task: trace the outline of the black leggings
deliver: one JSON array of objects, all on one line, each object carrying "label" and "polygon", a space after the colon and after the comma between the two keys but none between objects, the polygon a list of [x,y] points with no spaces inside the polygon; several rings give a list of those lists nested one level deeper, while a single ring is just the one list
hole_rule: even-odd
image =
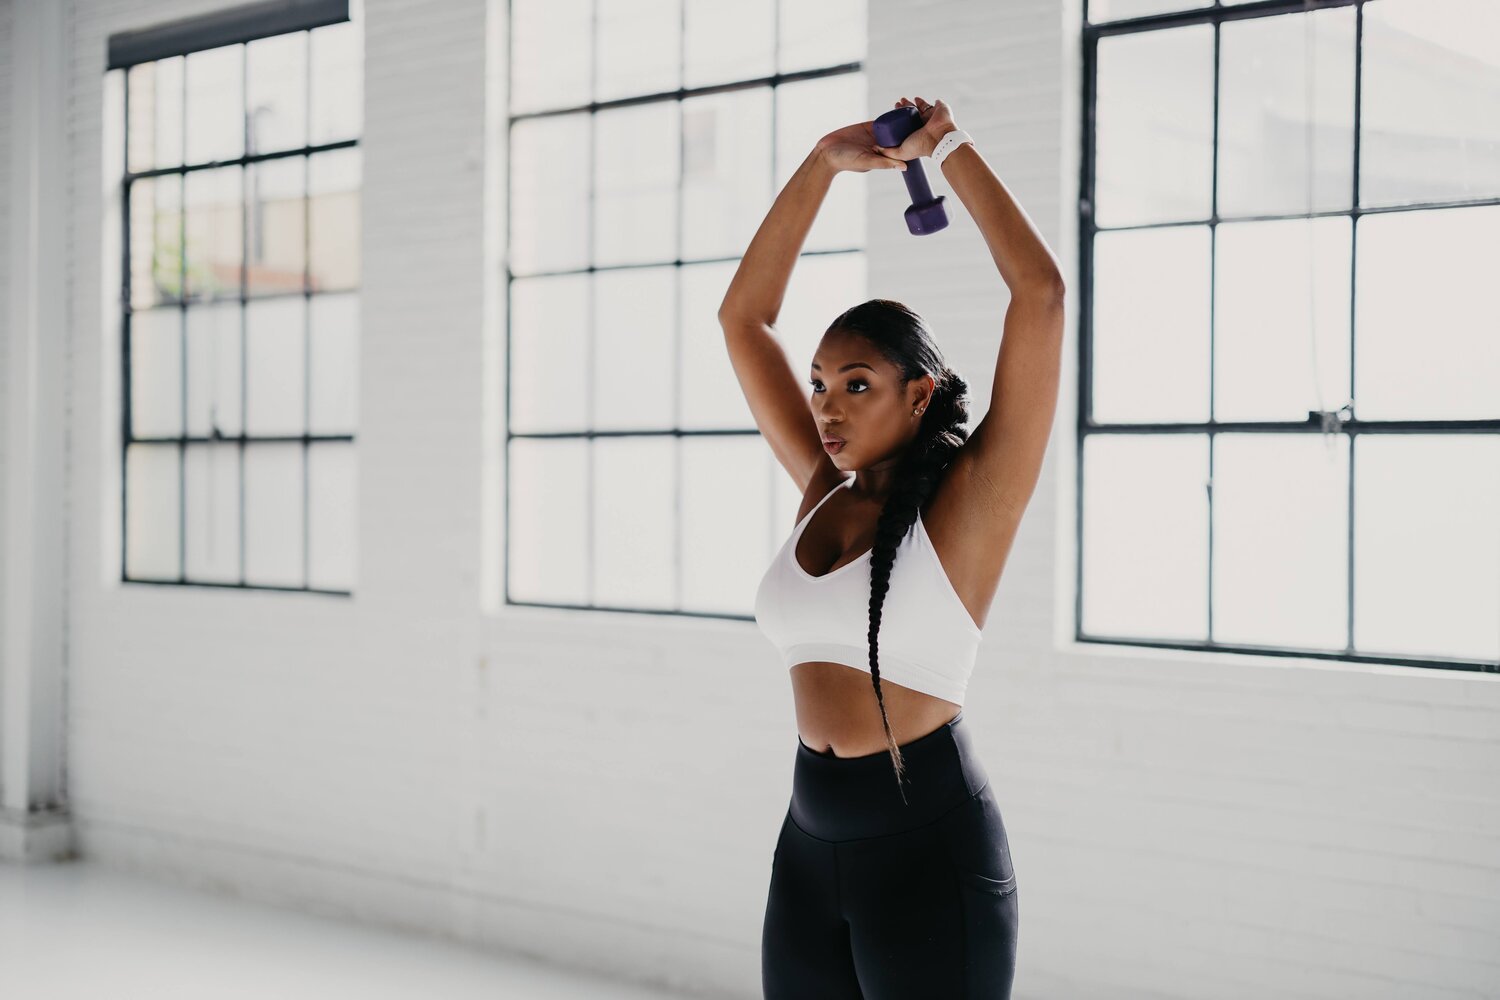
[{"label": "black leggings", "polygon": [[1016,881],[1002,816],[960,713],[933,732],[901,746],[906,771],[905,804],[887,751],[846,759],[815,751],[798,739],[790,805],[775,848],[762,936],[762,987],[765,1000],[817,999],[908,1000],[918,997],[1001,1000],[1010,996],[1015,967],[1018,920]]}]

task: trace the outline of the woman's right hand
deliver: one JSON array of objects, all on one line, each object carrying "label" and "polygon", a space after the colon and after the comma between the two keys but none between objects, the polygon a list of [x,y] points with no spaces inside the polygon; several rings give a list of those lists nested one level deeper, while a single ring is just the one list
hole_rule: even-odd
[{"label": "woman's right hand", "polygon": [[823,160],[837,172],[845,171],[864,172],[874,169],[891,169],[906,170],[906,163],[899,159],[876,151],[872,120],[846,126],[827,134],[818,141],[815,148]]}]

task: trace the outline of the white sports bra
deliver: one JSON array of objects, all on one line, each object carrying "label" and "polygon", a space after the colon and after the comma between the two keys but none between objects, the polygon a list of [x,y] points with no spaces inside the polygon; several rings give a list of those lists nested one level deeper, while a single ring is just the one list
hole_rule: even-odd
[{"label": "white sports bra", "polygon": [[[918,512],[913,527],[899,543],[883,607],[878,650],[881,679],[962,705],[983,633],[951,584]],[[854,483],[851,477],[828,493],[798,522],[762,577],[756,595],[753,613],[758,626],[776,647],[786,668],[808,661],[836,662],[869,672],[870,551],[820,577],[809,574],[796,560],[796,545],[813,515],[837,490]]]}]

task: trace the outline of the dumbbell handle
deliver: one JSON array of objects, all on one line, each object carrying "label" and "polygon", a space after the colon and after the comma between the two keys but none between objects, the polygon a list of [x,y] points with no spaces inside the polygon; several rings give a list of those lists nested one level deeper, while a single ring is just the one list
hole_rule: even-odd
[{"label": "dumbbell handle", "polygon": [[902,172],[911,200],[913,204],[921,204],[933,201],[933,196],[929,181],[919,160],[907,161],[907,168]]}]

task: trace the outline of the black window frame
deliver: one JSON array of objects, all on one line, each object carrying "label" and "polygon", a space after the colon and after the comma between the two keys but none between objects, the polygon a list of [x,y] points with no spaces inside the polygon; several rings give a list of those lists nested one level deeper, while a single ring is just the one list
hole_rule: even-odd
[{"label": "black window frame", "polygon": [[[697,266],[741,260],[743,254],[721,257],[665,260],[597,266],[592,263],[592,244],[587,266],[515,274],[511,265],[513,239],[510,183],[506,184],[505,422],[503,446],[504,477],[502,574],[504,601],[506,606],[669,616],[754,622],[754,614],[594,603],[564,603],[516,599],[511,591],[510,498],[514,485],[511,473],[511,443],[516,440],[558,439],[587,440],[616,437],[644,438],[731,437],[761,436],[758,427],[689,429],[685,427],[562,431],[515,431],[513,408],[513,286],[518,277],[522,280],[645,268]],[[778,152],[776,139],[777,107],[773,94],[780,85],[865,71],[865,58],[851,62],[694,87],[679,87],[672,90],[517,113],[507,108],[507,151],[513,147],[510,138],[518,121],[587,113],[592,121],[600,111],[653,103],[675,102],[680,113],[684,99],[769,86],[773,93],[771,125],[768,146],[773,185]],[[596,73],[599,32],[598,0],[591,5],[591,41],[590,74]],[[513,16],[508,31],[507,95],[514,92],[515,34]],[[867,246],[802,251],[797,258],[867,253]],[[685,65],[686,5],[679,5],[679,73]],[[768,0],[773,12],[773,53],[781,53],[780,3]],[[590,489],[585,525],[592,526],[596,498]],[[590,546],[586,590],[592,591],[594,556]],[[682,578],[680,533],[677,534],[677,580]],[[587,364],[592,381],[594,352],[591,333]],[[590,170],[589,191],[590,212],[594,202],[594,175]],[[678,250],[680,255],[682,214],[678,211]],[[680,372],[673,371],[673,386],[680,383]],[[677,316],[677,329],[681,332],[683,318]],[[673,359],[680,363],[681,351],[676,351]],[[590,94],[597,92],[591,79]]]},{"label": "black window frame", "polygon": [[[271,435],[247,434],[244,419],[246,381],[244,319],[246,304],[279,296],[248,294],[248,202],[241,179],[240,346],[240,434],[230,436],[215,429],[211,437],[180,434],[139,437],[133,433],[131,346],[132,315],[131,188],[139,180],[177,174],[183,178],[184,201],[179,217],[179,245],[185,245],[187,174],[240,165],[247,177],[249,164],[358,147],[362,137],[195,163],[183,164],[130,171],[130,69],[136,65],[230,45],[245,45],[257,39],[301,32],[350,20],[349,0],[264,0],[110,35],[104,73],[121,72],[121,226],[120,373],[121,399],[119,583],[133,585],[210,588],[352,596],[351,589],[308,586],[309,450],[312,443],[337,442],[353,445],[356,433]],[[297,443],[302,444],[302,586],[246,581],[244,469],[246,444]],[[186,455],[188,445],[237,442],[239,468],[238,581],[190,579],[187,575]],[[128,573],[129,515],[129,449],[134,444],[178,445],[178,578],[131,577]],[[186,312],[197,300],[186,294],[186,252],[179,253],[179,297],[165,306],[183,313],[179,326],[181,391],[186,400],[188,378]],[[304,221],[304,269],[302,290],[278,295],[308,299],[317,294],[345,294],[344,290],[328,293],[313,290],[310,279],[309,230]],[[303,405],[306,412],[312,379],[305,379]],[[248,59],[242,58],[242,88],[248,71]],[[311,86],[304,83],[304,99],[311,105]],[[304,210],[311,194],[304,192]]]},{"label": "black window frame", "polygon": [[[1352,192],[1348,209],[1233,217],[1233,221],[1351,217],[1349,380],[1353,399],[1353,359],[1358,341],[1355,288],[1360,217],[1395,212],[1500,205],[1500,198],[1362,207],[1360,201],[1362,59],[1364,44],[1364,6],[1383,0],[1271,0],[1226,6],[1218,2],[1166,13],[1091,23],[1085,0],[1081,33],[1081,148],[1078,225],[1080,334],[1078,360],[1075,489],[1074,641],[1078,643],[1275,656],[1498,673],[1500,661],[1393,655],[1366,652],[1354,648],[1355,580],[1355,466],[1359,434],[1447,433],[1500,434],[1500,419],[1360,420],[1349,403],[1333,411],[1310,411],[1306,422],[1264,421],[1217,422],[1213,416],[1213,378],[1209,378],[1209,421],[1200,423],[1097,423],[1092,416],[1092,366],[1094,235],[1100,232],[1208,224],[1210,289],[1209,358],[1212,367],[1215,319],[1213,305],[1218,206],[1221,24],[1231,21],[1355,6],[1355,28]],[[1345,649],[1335,651],[1213,641],[1213,494],[1214,440],[1217,433],[1322,433],[1326,431],[1349,436],[1346,581],[1347,611]],[[1083,631],[1084,445],[1088,435],[1182,433],[1208,436],[1207,641],[1197,642],[1089,634]],[[1209,218],[1099,227],[1094,218],[1098,44],[1101,38],[1199,24],[1214,26],[1213,69],[1212,198]]]}]

